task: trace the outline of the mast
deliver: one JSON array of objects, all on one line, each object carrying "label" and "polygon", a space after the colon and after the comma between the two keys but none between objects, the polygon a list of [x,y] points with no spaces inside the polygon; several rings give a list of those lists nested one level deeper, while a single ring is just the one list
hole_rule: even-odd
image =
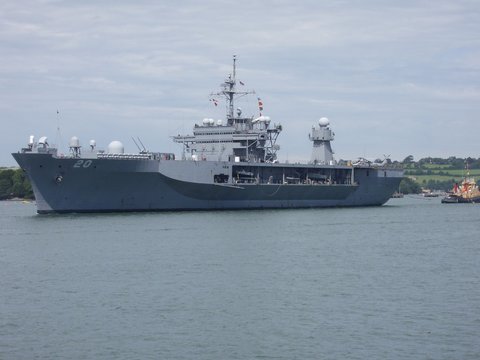
[{"label": "mast", "polygon": [[[236,55],[233,55],[233,70],[231,74],[229,74],[227,79],[222,83],[223,88],[220,92],[216,93],[212,93],[211,95],[216,95],[218,96],[223,95],[226,99],[228,107],[227,114],[227,121],[228,125],[234,125],[236,117],[235,112],[235,97],[241,97],[248,94],[254,94],[254,91],[250,91],[240,92],[236,91]],[[238,117],[242,116],[238,113]]]},{"label": "mast", "polygon": [[[255,94],[255,90],[237,91],[236,67],[237,57],[233,54],[232,71],[224,79],[220,86],[219,91],[209,94],[216,107],[218,103],[218,98],[225,98],[226,126],[221,122],[214,123],[213,119],[204,119],[202,125],[195,124],[193,135],[183,135],[173,136],[174,142],[183,144],[183,151],[182,158],[186,159],[185,153],[192,154],[192,159],[196,160],[198,154],[207,154],[207,160],[224,161],[230,161],[235,157],[239,157],[244,161],[252,160],[256,161],[271,162],[276,161],[276,153],[279,148],[275,141],[282,130],[280,123],[270,127],[270,118],[266,116],[255,117],[243,115],[241,108],[235,108],[235,102],[240,98],[249,94]],[[239,85],[244,86],[243,82],[239,80]]]},{"label": "mast", "polygon": [[234,115],[234,97],[235,93],[236,75],[236,55],[233,55],[233,71],[232,75],[230,75],[228,81],[227,79],[226,83],[229,87],[228,91],[227,92],[228,95],[229,111],[227,118],[228,118],[228,122],[232,121],[233,123]]},{"label": "mast", "polygon": [[330,164],[334,160],[333,153],[330,142],[334,139],[334,134],[329,127],[329,120],[323,116],[319,121],[318,127],[316,126],[312,127],[312,132],[313,133],[309,134],[309,138],[313,143],[312,154],[311,159],[311,163],[318,164]]}]

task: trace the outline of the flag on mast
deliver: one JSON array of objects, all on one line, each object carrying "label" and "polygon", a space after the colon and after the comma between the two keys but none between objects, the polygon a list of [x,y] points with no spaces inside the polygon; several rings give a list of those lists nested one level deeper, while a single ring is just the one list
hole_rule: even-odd
[{"label": "flag on mast", "polygon": [[263,112],[263,103],[261,99],[260,98],[256,98],[258,99],[258,105],[260,113],[262,110]]}]

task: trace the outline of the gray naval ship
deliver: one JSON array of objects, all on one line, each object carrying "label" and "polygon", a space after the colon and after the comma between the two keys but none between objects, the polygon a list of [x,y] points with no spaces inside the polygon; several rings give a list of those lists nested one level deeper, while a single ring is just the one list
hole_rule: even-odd
[{"label": "gray naval ship", "polygon": [[78,137],[72,137],[69,142],[69,155],[63,155],[42,136],[37,142],[34,136],[30,136],[28,145],[12,155],[31,180],[38,213],[145,211],[227,209],[294,208],[356,206],[378,206],[384,204],[398,187],[403,175],[403,170],[381,166],[376,166],[364,161],[340,165],[334,160],[331,142],[334,138],[328,119],[322,118],[312,128],[309,137],[313,144],[311,159],[308,164],[279,163],[277,159],[278,144],[277,139],[282,130],[281,124],[272,124],[268,116],[262,115],[263,104],[258,98],[259,116],[244,116],[240,108],[235,108],[235,100],[252,92],[237,91],[236,60],[234,55],[232,72],[223,83],[220,92],[211,95],[225,97],[227,108],[226,121],[206,119],[193,127],[193,134],[173,136],[173,141],[183,145],[181,160],[170,153],[151,152],[139,146],[139,152],[134,154],[125,153],[123,144],[118,141],[111,142],[106,151],[97,149],[95,141],[91,140],[88,149],[82,149]]}]

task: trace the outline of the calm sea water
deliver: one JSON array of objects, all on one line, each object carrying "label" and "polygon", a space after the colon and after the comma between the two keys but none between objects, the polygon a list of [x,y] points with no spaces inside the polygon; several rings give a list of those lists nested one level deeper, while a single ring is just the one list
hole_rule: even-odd
[{"label": "calm sea water", "polygon": [[371,208],[114,214],[90,215],[36,215],[33,204],[0,201],[0,359],[480,359],[480,204],[442,205],[438,199],[417,198],[391,199],[387,206]]}]

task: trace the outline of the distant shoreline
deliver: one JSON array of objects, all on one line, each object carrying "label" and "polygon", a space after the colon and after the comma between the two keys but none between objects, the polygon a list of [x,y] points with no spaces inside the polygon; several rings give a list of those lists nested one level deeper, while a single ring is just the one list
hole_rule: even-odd
[{"label": "distant shoreline", "polygon": [[1,199],[0,200],[0,201],[7,202],[27,202],[32,203],[36,200],[27,198],[23,198],[13,197],[15,198]]}]

